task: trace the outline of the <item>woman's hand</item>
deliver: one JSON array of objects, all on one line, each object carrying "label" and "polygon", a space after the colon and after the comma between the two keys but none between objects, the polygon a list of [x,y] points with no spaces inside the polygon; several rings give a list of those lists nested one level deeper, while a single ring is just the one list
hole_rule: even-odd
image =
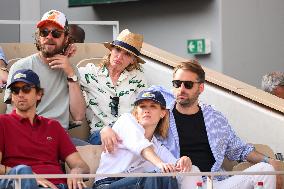
[{"label": "woman's hand", "polygon": [[182,156],[177,162],[175,167],[177,171],[182,172],[186,172],[190,171],[192,167],[192,163],[189,157],[185,156]]},{"label": "woman's hand", "polygon": [[112,153],[115,149],[117,147],[118,143],[121,143],[122,141],[117,134],[113,131],[111,127],[107,126],[105,126],[100,132],[102,145],[103,147],[103,151],[105,152]]}]

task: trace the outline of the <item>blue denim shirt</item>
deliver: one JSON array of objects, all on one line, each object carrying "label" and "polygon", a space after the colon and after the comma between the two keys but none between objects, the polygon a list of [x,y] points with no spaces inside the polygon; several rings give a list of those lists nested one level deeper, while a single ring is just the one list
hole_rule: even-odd
[{"label": "blue denim shirt", "polygon": [[[198,104],[201,108],[204,118],[205,125],[209,143],[212,152],[215,159],[215,162],[211,168],[211,172],[223,171],[221,167],[225,156],[230,160],[245,160],[248,154],[254,150],[253,146],[245,143],[237,136],[231,127],[224,115],[220,112],[215,110],[212,106],[200,103]],[[153,86],[150,88],[154,88],[162,92],[167,103],[171,104],[169,108],[170,110],[170,125],[167,139],[160,139],[162,142],[171,152],[176,158],[179,158],[180,154],[179,138],[174,117],[173,113],[172,111],[175,105],[175,99],[173,94],[168,90],[163,87],[159,86]],[[226,177],[221,177],[217,180],[221,180]]]}]

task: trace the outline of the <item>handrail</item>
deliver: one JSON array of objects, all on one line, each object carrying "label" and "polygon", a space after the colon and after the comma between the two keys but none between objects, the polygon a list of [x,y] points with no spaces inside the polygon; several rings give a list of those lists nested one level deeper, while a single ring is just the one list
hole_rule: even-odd
[{"label": "handrail", "polygon": [[[15,189],[21,189],[21,179],[38,178],[81,178],[108,177],[153,177],[174,176],[172,177],[181,176],[206,176],[208,180],[209,179],[214,177],[215,176],[220,176],[241,175],[284,175],[284,171],[267,171],[255,172],[233,171],[228,171],[224,172],[186,172],[164,173],[129,173],[107,174],[32,174],[26,175],[28,174],[22,175],[0,175],[0,179],[15,179],[16,181],[16,185]],[[210,188],[211,189],[213,186],[213,182]]]},{"label": "handrail", "polygon": [[[119,21],[69,21],[70,24],[74,24],[91,25],[112,25],[113,27],[113,41],[118,36],[119,32]],[[0,24],[9,24],[13,25],[18,24],[18,25],[25,24],[36,24],[37,22],[38,21],[24,20],[0,20]]]}]

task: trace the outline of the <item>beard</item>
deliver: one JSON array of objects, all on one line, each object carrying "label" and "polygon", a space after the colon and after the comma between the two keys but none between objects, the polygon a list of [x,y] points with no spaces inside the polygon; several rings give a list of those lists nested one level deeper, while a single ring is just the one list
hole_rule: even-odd
[{"label": "beard", "polygon": [[[57,46],[57,44],[51,39],[49,40],[44,44],[38,44],[39,46],[39,48],[43,56],[43,57],[47,58],[52,57],[57,54],[61,54],[64,53],[65,45],[62,44],[61,46]],[[46,45],[55,45],[55,48],[52,50],[47,49],[45,46]]]},{"label": "beard", "polygon": [[[199,91],[197,91],[191,95],[191,97],[186,93],[181,93],[176,95],[176,103],[177,103],[182,107],[190,107],[195,104],[198,101],[199,93],[200,95]],[[183,98],[178,97],[180,96],[183,96]],[[187,98],[184,98],[185,97]]]}]

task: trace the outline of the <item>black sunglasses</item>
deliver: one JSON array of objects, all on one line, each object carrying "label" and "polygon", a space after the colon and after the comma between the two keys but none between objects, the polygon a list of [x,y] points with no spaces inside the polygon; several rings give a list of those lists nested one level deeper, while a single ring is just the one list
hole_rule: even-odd
[{"label": "black sunglasses", "polygon": [[172,81],[173,87],[177,88],[181,87],[182,82],[183,83],[185,88],[188,89],[192,89],[192,88],[194,84],[195,83],[199,83],[201,82],[191,81],[184,81],[178,80],[174,80]]},{"label": "black sunglasses", "polygon": [[51,30],[49,30],[45,28],[46,29],[43,29],[39,31],[39,35],[42,37],[47,37],[51,31],[51,33],[52,37],[55,38],[60,38],[62,34],[64,31],[55,29]]},{"label": "black sunglasses", "polygon": [[111,108],[111,114],[116,117],[118,116],[118,109],[119,101],[119,97],[110,97],[111,101],[112,100],[109,105]]},{"label": "black sunglasses", "polygon": [[35,86],[27,85],[25,85],[21,87],[17,87],[13,86],[11,88],[11,92],[14,94],[18,95],[20,91],[20,89],[23,93],[28,94],[31,90],[33,88],[35,88]]}]

